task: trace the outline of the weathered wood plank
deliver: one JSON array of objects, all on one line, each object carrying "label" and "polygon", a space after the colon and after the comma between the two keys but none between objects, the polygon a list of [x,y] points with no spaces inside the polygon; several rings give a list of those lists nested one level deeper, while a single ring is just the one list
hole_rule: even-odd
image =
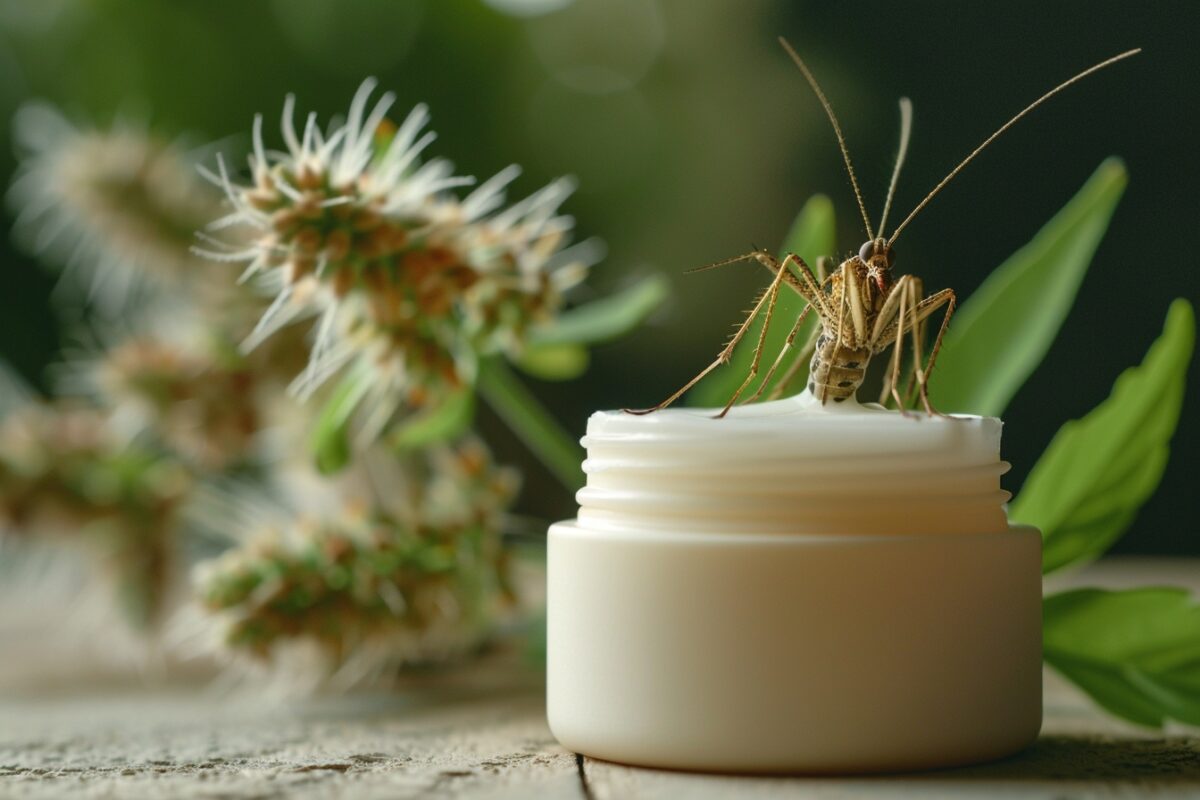
[{"label": "weathered wood plank", "polygon": [[286,708],[247,701],[208,701],[190,692],[121,693],[105,697],[47,697],[0,701],[0,798],[275,798],[582,798],[576,757],[556,744],[546,727],[541,689],[537,684],[515,688],[492,685],[485,691],[422,690],[418,695],[345,696]]}]

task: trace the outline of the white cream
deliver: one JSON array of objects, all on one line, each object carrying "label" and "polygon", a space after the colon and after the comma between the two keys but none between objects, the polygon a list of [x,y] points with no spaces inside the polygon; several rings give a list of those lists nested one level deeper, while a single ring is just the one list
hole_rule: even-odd
[{"label": "white cream", "polygon": [[598,412],[590,418],[585,439],[587,486],[579,492],[579,526],[595,530],[668,531],[775,534],[843,534],[982,533],[1008,530],[1003,506],[1010,496],[1000,488],[1000,477],[1010,466],[999,459],[1002,422],[996,418],[967,416],[943,417],[901,413],[852,403],[822,405],[806,392],[789,399],[734,408],[726,418],[714,419],[714,410],[670,409],[639,417],[622,412]]}]

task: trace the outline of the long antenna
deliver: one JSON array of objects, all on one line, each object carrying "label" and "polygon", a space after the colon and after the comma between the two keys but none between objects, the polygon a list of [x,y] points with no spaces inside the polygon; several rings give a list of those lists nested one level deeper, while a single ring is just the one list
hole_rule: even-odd
[{"label": "long antenna", "polygon": [[1023,109],[985,140],[953,169],[914,209],[898,226],[888,241],[889,245],[893,243],[901,232],[908,224],[943,188],[952,179],[971,161],[992,142],[1036,107],[1066,88],[1088,76],[1110,65],[1141,52],[1139,47],[1119,54],[1101,62],[1083,71],[1052,89]]},{"label": "long antenna", "polygon": [[884,208],[878,225],[881,233],[886,229],[886,222],[892,203],[899,176],[905,160],[911,134],[912,120],[912,104],[908,97],[902,97],[899,101],[901,124],[899,148],[897,157],[889,185]]},{"label": "long antenna", "polygon": [[849,153],[838,121],[830,104],[812,73],[794,49],[784,37],[780,36],[778,40],[799,69],[813,90],[825,111],[833,127],[867,233],[869,239],[875,238],[851,161]]},{"label": "long antenna", "polygon": [[689,274],[706,271],[729,265],[754,258],[756,254],[762,252],[756,247],[753,251],[741,255],[685,270],[683,274]]}]

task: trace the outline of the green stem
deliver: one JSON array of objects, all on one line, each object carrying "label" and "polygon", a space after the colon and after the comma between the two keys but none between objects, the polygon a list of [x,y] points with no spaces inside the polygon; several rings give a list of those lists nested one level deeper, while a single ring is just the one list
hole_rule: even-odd
[{"label": "green stem", "polygon": [[581,465],[584,454],[583,450],[499,357],[488,359],[481,364],[476,387],[487,403],[549,469],[568,490],[575,491],[583,486],[584,480]]}]

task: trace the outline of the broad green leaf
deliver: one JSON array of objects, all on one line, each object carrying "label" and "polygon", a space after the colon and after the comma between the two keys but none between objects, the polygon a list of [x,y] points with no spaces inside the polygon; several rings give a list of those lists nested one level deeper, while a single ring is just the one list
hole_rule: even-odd
[{"label": "broad green leaf", "polygon": [[321,474],[333,474],[343,469],[350,460],[351,450],[348,430],[353,413],[365,394],[369,384],[359,373],[352,371],[346,375],[336,387],[315,421],[310,440],[310,447],[314,455],[317,468]]},{"label": "broad green leaf", "polygon": [[459,437],[469,428],[474,418],[475,402],[474,392],[468,388],[451,394],[436,407],[408,417],[388,432],[387,441],[394,448],[400,451],[417,449],[434,443],[448,441]]},{"label": "broad green leaf", "polygon": [[1010,510],[1012,519],[1041,528],[1044,537],[1043,568],[1047,573],[1068,564],[1099,556],[1121,535],[1158,484],[1167,461],[1168,444],[1178,422],[1182,406],[1186,373],[1195,341],[1195,321],[1191,305],[1181,298],[1171,304],[1161,336],[1154,342],[1140,366],[1128,369],[1118,377],[1110,397],[1081,419],[1066,422],[1035,465]]},{"label": "broad green leaf", "polygon": [[1117,158],[1105,160],[1078,193],[1029,242],[998,267],[961,307],[952,320],[929,387],[934,404],[944,411],[999,416],[1047,352],[1070,309],[1087,270],[1127,182],[1127,171]]},{"label": "broad green leaf", "polygon": [[550,381],[564,381],[578,377],[586,371],[589,364],[589,352],[583,345],[568,343],[553,343],[528,346],[514,362],[523,372],[540,379]]},{"label": "broad green leaf", "polygon": [[1108,711],[1142,725],[1161,727],[1168,718],[1200,726],[1200,608],[1185,589],[1149,588],[1124,591],[1081,589],[1048,596],[1043,603],[1043,641],[1045,662],[1076,684]]},{"label": "broad green leaf", "polygon": [[[806,202],[797,216],[786,238],[779,257],[792,253],[799,255],[815,271],[817,258],[833,255],[835,247],[835,220],[832,202],[825,195],[815,195]],[[749,372],[762,324],[758,319],[751,327],[728,365],[721,367],[695,387],[687,398],[689,405],[711,407],[724,405]],[[781,290],[764,346],[760,376],[764,375],[784,345],[787,336],[806,303],[799,295],[785,287]],[[811,314],[795,341],[799,344],[805,342],[817,323],[816,315]],[[784,364],[759,399],[765,399],[787,369]],[[802,388],[807,374],[806,364],[793,380],[792,386]],[[763,285],[768,284],[770,276],[762,272]],[[751,261],[755,270],[763,270]]]},{"label": "broad green leaf", "polygon": [[654,274],[647,277],[621,291],[562,313],[552,322],[532,330],[528,340],[530,345],[583,344],[597,343],[614,339],[634,329],[656,310],[668,294],[668,282],[662,275]]},{"label": "broad green leaf", "polygon": [[566,432],[550,413],[499,357],[493,357],[481,363],[476,385],[481,396],[503,421],[569,490],[574,491],[582,487],[584,480],[582,465],[584,452],[577,439]]}]

